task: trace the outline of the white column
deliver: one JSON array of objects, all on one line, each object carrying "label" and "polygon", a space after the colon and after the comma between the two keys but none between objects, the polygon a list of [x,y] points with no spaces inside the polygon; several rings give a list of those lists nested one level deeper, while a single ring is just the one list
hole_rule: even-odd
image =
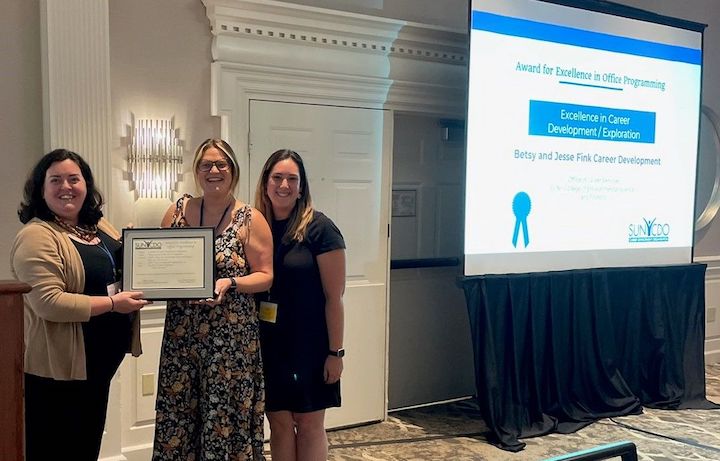
[{"label": "white column", "polygon": [[[108,0],[41,0],[41,45],[43,89],[44,144],[46,151],[58,148],[65,148],[78,153],[90,164],[98,190],[102,192],[106,202],[104,215],[112,220],[110,207],[111,135],[109,36],[109,9]],[[120,460],[124,459],[121,448],[120,380],[116,377],[112,385],[101,458]],[[72,453],[59,453],[57,457],[72,459]]]},{"label": "white column", "polygon": [[[57,148],[65,148],[77,152],[90,164],[97,186],[102,192],[107,203],[110,203],[111,138],[109,35],[109,9],[108,0],[41,0],[41,13],[44,135],[44,144],[47,151]],[[109,217],[110,210],[106,205],[105,214]]]}]

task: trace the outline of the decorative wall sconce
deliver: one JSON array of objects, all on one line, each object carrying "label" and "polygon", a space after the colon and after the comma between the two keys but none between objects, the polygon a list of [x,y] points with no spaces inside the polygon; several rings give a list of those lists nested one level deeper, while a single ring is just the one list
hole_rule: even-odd
[{"label": "decorative wall sconce", "polygon": [[172,192],[177,189],[178,176],[182,173],[183,153],[181,142],[177,138],[173,120],[135,119],[133,123],[131,137],[128,147],[128,162],[129,172],[139,198],[165,198],[172,199]]}]

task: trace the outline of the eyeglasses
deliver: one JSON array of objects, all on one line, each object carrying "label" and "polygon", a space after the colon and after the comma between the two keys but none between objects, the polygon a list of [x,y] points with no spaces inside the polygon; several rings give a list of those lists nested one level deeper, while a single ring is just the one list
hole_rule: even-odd
[{"label": "eyeglasses", "polygon": [[219,171],[227,171],[230,167],[229,163],[223,160],[219,160],[217,161],[211,161],[201,162],[198,166],[198,171],[203,172],[210,172],[214,165]]}]

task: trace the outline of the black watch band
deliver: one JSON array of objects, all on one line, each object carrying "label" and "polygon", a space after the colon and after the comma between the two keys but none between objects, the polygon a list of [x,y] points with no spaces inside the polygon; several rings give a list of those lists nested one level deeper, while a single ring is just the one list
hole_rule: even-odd
[{"label": "black watch band", "polygon": [[337,350],[328,350],[328,355],[342,358],[345,354],[345,352],[344,348],[341,348]]},{"label": "black watch band", "polygon": [[230,281],[230,289],[234,291],[237,289],[237,283],[234,277],[229,277]]}]

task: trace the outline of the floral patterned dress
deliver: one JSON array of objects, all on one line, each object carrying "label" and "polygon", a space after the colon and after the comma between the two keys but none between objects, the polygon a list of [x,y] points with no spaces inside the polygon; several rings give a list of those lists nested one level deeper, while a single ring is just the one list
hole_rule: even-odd
[{"label": "floral patterned dress", "polygon": [[[180,301],[168,301],[164,335],[160,361],[153,460],[177,460],[190,461],[213,460],[264,460],[263,447],[264,384],[260,352],[258,317],[253,295],[228,290],[224,303],[211,307]],[[243,276],[249,273],[244,248],[245,239],[250,227],[251,209],[247,204],[233,215],[231,225],[215,239],[217,277]],[[184,205],[187,195],[178,200],[172,223],[172,227],[184,227],[188,225],[184,215]]]}]

